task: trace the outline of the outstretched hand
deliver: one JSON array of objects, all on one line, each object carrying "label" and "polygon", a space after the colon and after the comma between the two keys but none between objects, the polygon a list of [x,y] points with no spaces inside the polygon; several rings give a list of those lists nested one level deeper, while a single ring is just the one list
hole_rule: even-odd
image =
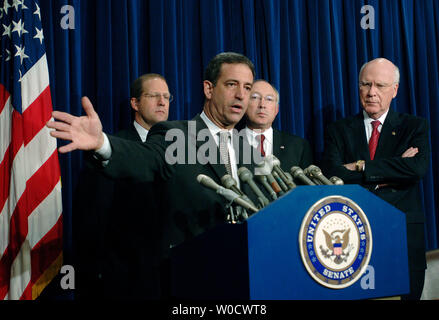
[{"label": "outstretched hand", "polygon": [[52,113],[53,118],[58,121],[49,121],[46,126],[55,130],[50,132],[51,136],[60,139],[71,141],[72,142],[59,148],[59,153],[65,153],[73,151],[77,149],[82,150],[98,150],[103,145],[104,139],[101,122],[90,101],[87,97],[82,97],[81,102],[86,115],[84,116],[77,117],[68,113],[56,111]]}]

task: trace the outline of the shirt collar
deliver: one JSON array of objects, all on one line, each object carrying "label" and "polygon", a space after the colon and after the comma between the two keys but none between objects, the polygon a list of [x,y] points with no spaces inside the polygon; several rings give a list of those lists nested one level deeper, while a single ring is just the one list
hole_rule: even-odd
[{"label": "shirt collar", "polygon": [[[363,113],[364,121],[366,125],[370,125],[372,121],[376,120],[374,119],[372,119],[363,109]],[[375,119],[380,121],[381,125],[383,125],[389,111],[388,109],[380,118],[377,119]]]},{"label": "shirt collar", "polygon": [[256,138],[258,135],[263,134],[264,134],[265,138],[265,140],[272,144],[273,140],[273,128],[271,127],[266,130],[263,132],[262,133],[257,130],[256,131],[247,127],[245,128],[246,132],[246,136],[248,137],[248,140],[252,142],[257,141]]},{"label": "shirt collar", "polygon": [[[209,119],[207,115],[203,111],[200,115],[201,119],[204,121],[210,132],[215,139],[218,137],[218,133],[221,131],[225,131],[226,130],[219,127],[214,123],[213,123],[211,119]],[[233,129],[229,130],[227,130],[231,135],[232,138],[233,136]]]},{"label": "shirt collar", "polygon": [[133,124],[143,143],[144,142],[145,142],[149,131],[143,127],[138,123],[135,121],[134,120]]}]

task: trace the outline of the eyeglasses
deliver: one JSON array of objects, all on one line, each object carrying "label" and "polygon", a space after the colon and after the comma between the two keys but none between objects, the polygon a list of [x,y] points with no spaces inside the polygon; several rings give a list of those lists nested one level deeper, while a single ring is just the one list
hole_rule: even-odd
[{"label": "eyeglasses", "polygon": [[271,95],[266,95],[268,96],[263,97],[259,94],[257,93],[255,93],[251,95],[250,98],[251,101],[257,101],[259,103],[263,100],[268,103],[271,104],[275,103],[276,102],[276,98],[275,97]]},{"label": "eyeglasses", "polygon": [[163,98],[163,99],[168,101],[171,102],[173,101],[173,96],[171,94],[167,93],[162,94],[160,93],[146,93],[141,96],[147,97],[145,98],[149,99],[153,99],[157,100],[161,99],[162,96]]},{"label": "eyeglasses", "polygon": [[[396,83],[389,84],[379,83],[375,83],[374,86],[380,91],[384,91],[388,88],[394,85]],[[370,82],[360,82],[359,84],[360,90],[362,90],[369,91],[372,87],[373,84]]]}]

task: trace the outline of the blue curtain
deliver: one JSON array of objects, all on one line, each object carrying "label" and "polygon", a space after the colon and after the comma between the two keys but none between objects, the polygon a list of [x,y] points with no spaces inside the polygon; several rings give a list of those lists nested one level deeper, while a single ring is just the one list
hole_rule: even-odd
[{"label": "blue curtain", "polygon": [[[264,78],[275,84],[280,92],[280,112],[274,126],[309,139],[318,162],[323,151],[323,134],[325,126],[334,120],[357,113],[360,109],[358,93],[358,71],[363,63],[377,57],[386,57],[398,65],[401,72],[401,80],[398,96],[393,103],[393,108],[430,119],[432,154],[430,170],[421,184],[426,213],[427,249],[438,248],[438,222],[439,202],[433,199],[439,188],[438,156],[439,144],[439,75],[437,44],[439,39],[439,0],[374,0],[177,0],[148,1],[136,0],[40,0],[49,67],[54,108],[78,115],[82,113],[80,98],[86,94],[90,98],[102,120],[105,132],[113,133],[130,125],[129,88],[131,82],[143,73],[153,72],[165,75],[175,99],[170,107],[170,120],[191,118],[202,109],[202,74],[207,62],[217,53],[223,51],[241,52],[254,61],[258,78]],[[65,236],[65,254],[68,262],[71,248],[71,220],[72,192],[76,186],[78,174],[83,165],[81,152],[60,156],[62,172]],[[361,29],[361,19],[366,15],[360,12],[364,4],[374,7],[375,29]],[[61,13],[61,8],[66,5],[74,10],[74,29],[62,29],[61,20],[66,14]]]}]

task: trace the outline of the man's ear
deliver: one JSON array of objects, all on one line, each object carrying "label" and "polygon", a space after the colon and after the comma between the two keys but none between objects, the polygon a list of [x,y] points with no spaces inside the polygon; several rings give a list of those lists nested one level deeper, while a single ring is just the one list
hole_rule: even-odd
[{"label": "man's ear", "polygon": [[133,98],[130,99],[130,103],[133,110],[138,111],[139,111],[139,106],[138,108],[139,103],[138,99],[133,97]]},{"label": "man's ear", "polygon": [[393,97],[391,98],[395,98],[396,97],[399,86],[398,82],[397,84],[395,84],[393,91],[394,89]]},{"label": "man's ear", "polygon": [[213,83],[207,80],[204,80],[203,83],[203,88],[206,99],[210,100],[212,96],[212,92],[214,87]]}]

